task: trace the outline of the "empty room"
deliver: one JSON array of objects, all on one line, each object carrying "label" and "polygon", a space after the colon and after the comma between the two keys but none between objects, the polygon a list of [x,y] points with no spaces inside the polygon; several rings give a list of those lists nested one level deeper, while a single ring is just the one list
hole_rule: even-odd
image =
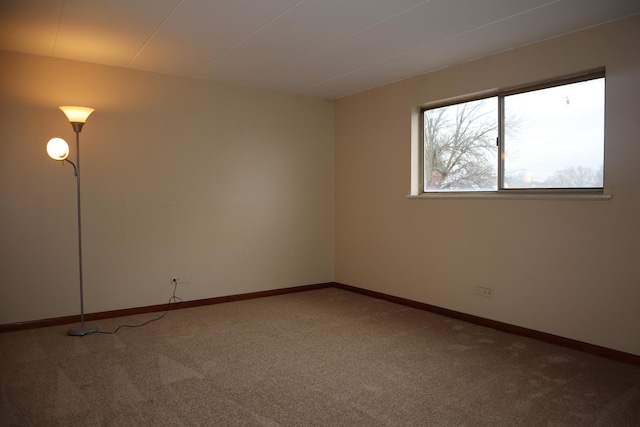
[{"label": "empty room", "polygon": [[0,426],[220,425],[419,426],[640,425],[640,3],[636,0],[242,0],[137,0],[131,1],[3,0],[0,11]]}]

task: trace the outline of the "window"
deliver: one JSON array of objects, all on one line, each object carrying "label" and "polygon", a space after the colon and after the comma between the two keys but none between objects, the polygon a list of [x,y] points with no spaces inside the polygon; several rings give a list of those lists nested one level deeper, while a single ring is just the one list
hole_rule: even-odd
[{"label": "window", "polygon": [[602,192],[604,156],[604,70],[547,83],[499,93],[494,96],[422,110],[423,145],[422,168],[424,193],[435,192],[584,191],[589,190]]}]

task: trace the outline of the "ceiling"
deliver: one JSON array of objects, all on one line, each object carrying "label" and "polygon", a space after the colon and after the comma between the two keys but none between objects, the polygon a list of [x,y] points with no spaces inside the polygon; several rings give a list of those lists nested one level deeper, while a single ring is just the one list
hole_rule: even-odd
[{"label": "ceiling", "polygon": [[640,13],[640,0],[179,0],[0,0],[0,49],[243,85],[334,99],[412,76]]}]

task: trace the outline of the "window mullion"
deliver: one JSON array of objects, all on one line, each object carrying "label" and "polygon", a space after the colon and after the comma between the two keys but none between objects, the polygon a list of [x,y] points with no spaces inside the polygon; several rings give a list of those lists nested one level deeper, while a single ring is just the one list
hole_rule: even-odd
[{"label": "window mullion", "polygon": [[497,140],[498,152],[498,192],[504,189],[504,144],[504,138],[505,132],[504,119],[505,115],[504,106],[504,96],[498,96],[498,136]]}]

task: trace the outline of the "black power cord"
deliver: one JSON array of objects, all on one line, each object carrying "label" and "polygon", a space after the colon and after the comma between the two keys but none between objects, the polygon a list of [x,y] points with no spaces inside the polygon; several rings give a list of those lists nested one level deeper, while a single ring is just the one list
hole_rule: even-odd
[{"label": "black power cord", "polygon": [[151,319],[141,324],[137,325],[121,325],[111,332],[98,330],[96,333],[101,334],[114,334],[118,332],[122,328],[137,328],[145,326],[152,322],[158,321],[166,316],[170,309],[172,303],[176,304],[183,301],[182,299],[175,296],[178,282],[175,278],[172,281],[174,287],[172,295],[168,302],[166,310],[163,314],[156,318]]}]

